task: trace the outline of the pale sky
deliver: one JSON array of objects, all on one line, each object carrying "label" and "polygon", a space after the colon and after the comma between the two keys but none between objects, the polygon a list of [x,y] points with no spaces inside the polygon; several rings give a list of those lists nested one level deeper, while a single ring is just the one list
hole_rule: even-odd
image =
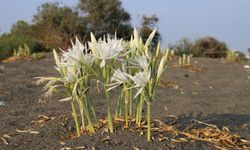
[{"label": "pale sky", "polygon": [[[123,7],[132,15],[132,23],[134,27],[138,27],[140,23],[140,17],[144,14],[151,15],[156,14],[159,18],[159,23],[158,28],[162,36],[163,47],[167,47],[169,43],[174,43],[183,37],[194,39],[205,36],[212,36],[221,41],[226,42],[229,48],[246,52],[248,47],[250,49],[250,0],[170,0],[123,0]],[[37,11],[37,7],[41,4],[47,2],[54,2],[55,0],[0,0],[0,31],[1,33],[9,31],[12,24],[19,20],[24,20],[31,22],[32,17]],[[69,6],[74,6],[77,4],[78,0],[57,0]]]}]

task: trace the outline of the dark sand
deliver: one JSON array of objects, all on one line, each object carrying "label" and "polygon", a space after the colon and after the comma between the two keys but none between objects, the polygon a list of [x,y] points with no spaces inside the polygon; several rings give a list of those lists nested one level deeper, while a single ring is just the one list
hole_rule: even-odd
[{"label": "dark sand", "polygon": [[[46,58],[35,61],[20,61],[8,63],[0,63],[5,68],[0,68],[0,100],[5,106],[0,105],[0,136],[3,137],[5,133],[13,137],[11,139],[7,138],[8,145],[4,144],[3,140],[0,139],[0,149],[18,149],[22,150],[31,149],[60,149],[64,147],[68,147],[75,148],[83,146],[87,149],[134,149],[133,148],[146,149],[216,149],[213,145],[200,141],[181,143],[174,143],[168,140],[161,142],[157,140],[147,143],[145,135],[140,137],[138,133],[127,130],[123,131],[120,127],[115,134],[104,133],[103,135],[99,130],[94,136],[83,135],[79,138],[65,140],[68,135],[75,132],[73,119],[71,115],[70,105],[66,102],[57,102],[61,98],[56,95],[48,99],[42,98],[42,86],[36,86],[34,77],[47,76],[53,76],[57,74],[53,66],[54,64],[52,54],[48,54]],[[248,74],[244,71],[243,66],[250,63],[244,62],[240,63],[232,62],[223,63],[221,59],[197,58],[193,58],[192,63],[203,68],[204,72],[194,72],[184,69],[169,67],[162,79],[176,82],[179,87],[177,90],[173,88],[168,88],[159,86],[157,95],[152,108],[152,118],[158,118],[168,124],[172,125],[181,130],[193,123],[192,119],[196,119],[208,123],[214,124],[220,127],[227,126],[232,133],[236,133],[249,140],[250,138],[250,79],[247,78]],[[92,95],[97,111],[99,117],[105,116],[103,95],[93,91]],[[37,120],[39,115],[45,115],[51,117],[57,117],[53,120],[49,120],[40,124],[32,124],[32,120]],[[22,133],[16,132],[16,129],[25,130],[31,129],[40,133],[38,134]],[[175,115],[179,119],[174,120],[168,115]],[[103,142],[103,138],[110,137],[107,142]],[[116,98],[116,92],[112,92],[113,97]],[[46,104],[39,103],[39,101],[46,101]],[[63,141],[67,144],[63,145],[59,141]]]}]

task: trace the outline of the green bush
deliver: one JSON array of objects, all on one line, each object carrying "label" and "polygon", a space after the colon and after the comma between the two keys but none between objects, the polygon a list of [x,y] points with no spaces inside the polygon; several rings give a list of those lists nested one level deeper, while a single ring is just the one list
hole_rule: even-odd
[{"label": "green bush", "polygon": [[35,52],[39,52],[43,50],[44,49],[42,45],[36,42],[27,36],[23,35],[20,35],[8,33],[9,34],[3,34],[0,38],[0,60],[1,60],[5,59],[13,55],[15,49],[17,50],[21,44],[22,45],[27,44],[27,45],[30,49],[30,50],[31,53]]},{"label": "green bush", "polygon": [[194,44],[193,41],[186,37],[183,37],[183,38],[176,42],[177,43],[172,45],[171,43],[169,46],[169,48],[175,50],[175,55],[179,56],[183,56],[183,54],[190,55],[188,54],[192,54],[192,48]]},{"label": "green bush", "polygon": [[245,54],[239,51],[230,50],[228,51],[227,52],[226,60],[231,61],[238,61],[238,62],[242,60],[245,60],[246,59]]}]

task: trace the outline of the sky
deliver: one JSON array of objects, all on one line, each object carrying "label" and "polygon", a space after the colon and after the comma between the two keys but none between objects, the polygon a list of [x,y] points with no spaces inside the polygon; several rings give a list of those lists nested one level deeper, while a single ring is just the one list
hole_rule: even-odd
[{"label": "sky", "polygon": [[[157,15],[159,19],[158,29],[162,36],[162,46],[167,47],[169,43],[174,44],[183,37],[187,37],[193,40],[206,36],[212,36],[226,43],[230,49],[242,51],[246,53],[247,49],[250,48],[250,0],[122,0],[123,6],[131,15],[132,19],[132,23],[134,27],[139,27],[141,20],[142,14],[151,15]],[[37,11],[37,7],[41,4],[47,2],[55,2],[56,0],[0,0],[0,33],[8,32],[13,24],[18,20],[24,20],[31,22],[33,16]],[[76,6],[78,0],[57,0],[59,2],[72,7]]]}]

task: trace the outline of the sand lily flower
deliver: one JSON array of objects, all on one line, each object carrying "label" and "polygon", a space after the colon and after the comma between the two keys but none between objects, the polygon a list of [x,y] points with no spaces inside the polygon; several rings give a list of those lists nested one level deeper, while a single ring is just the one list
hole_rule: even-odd
[{"label": "sand lily flower", "polygon": [[135,98],[141,93],[149,81],[150,79],[150,71],[141,71],[135,74],[135,75],[131,77],[131,81],[132,79],[134,83],[134,87],[139,88],[137,92],[134,97]]},{"label": "sand lily flower", "polygon": [[110,84],[107,86],[112,86],[107,90],[109,91],[115,88],[124,83],[126,83],[130,82],[130,78],[132,78],[132,77],[131,75],[126,73],[127,72],[120,71],[122,70],[119,69],[115,70],[112,77],[111,78],[111,82],[114,82]]},{"label": "sand lily flower", "polygon": [[82,64],[89,66],[91,65],[93,61],[93,57],[92,56],[88,51],[88,50],[87,46],[82,44],[78,39],[77,37],[76,40],[75,44],[72,43],[72,48],[69,48],[68,51],[63,51],[63,54],[62,54],[64,62],[63,65],[66,66],[72,66],[77,67],[82,66]]},{"label": "sand lily flower", "polygon": [[116,37],[113,39],[112,39],[108,36],[106,41],[105,37],[104,39],[99,39],[97,43],[95,39],[92,34],[92,37],[91,35],[92,41],[88,43],[90,48],[93,52],[93,56],[98,59],[100,59],[103,61],[100,64],[100,66],[101,68],[105,66],[105,61],[109,59],[116,58],[124,49],[124,47],[122,43],[122,39],[118,40]]},{"label": "sand lily flower", "polygon": [[65,82],[68,83],[73,83],[74,84],[79,78],[79,74],[80,76],[79,70],[78,72],[75,68],[71,67],[67,67],[66,70],[66,75],[64,77]]},{"label": "sand lily flower", "polygon": [[132,79],[134,82],[136,86],[143,87],[147,84],[150,78],[150,74],[149,74],[144,71],[143,72],[139,72],[135,74],[135,75]]},{"label": "sand lily flower", "polygon": [[147,59],[148,58],[144,55],[145,56],[136,57],[134,60],[135,64],[140,67],[144,70],[148,70],[149,66],[148,68],[149,65]]},{"label": "sand lily flower", "polygon": [[132,76],[128,74],[124,72],[123,72],[119,69],[115,70],[115,71],[112,77],[111,76],[111,81],[114,81],[120,84],[125,83],[123,82],[128,82],[129,81],[129,77],[130,77]]}]

